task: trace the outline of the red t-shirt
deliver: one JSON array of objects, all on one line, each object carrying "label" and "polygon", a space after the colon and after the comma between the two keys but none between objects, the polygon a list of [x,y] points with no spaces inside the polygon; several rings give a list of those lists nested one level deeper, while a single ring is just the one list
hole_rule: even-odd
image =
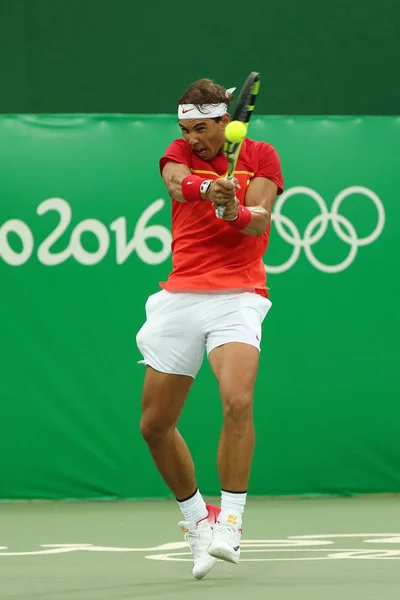
[{"label": "red t-shirt", "polygon": [[[173,269],[166,282],[159,283],[165,290],[209,290],[250,289],[266,296],[266,275],[263,259],[269,241],[269,227],[262,236],[247,236],[234,229],[224,221],[217,218],[211,202],[200,200],[196,202],[184,203],[172,199],[172,257]],[[279,195],[283,190],[283,180],[279,157],[275,149],[265,142],[257,142],[246,138],[243,143],[234,174],[242,187],[237,193],[238,200],[244,206],[247,187],[254,177],[266,177],[277,184]],[[166,163],[171,161],[187,165],[192,173],[208,179],[216,179],[226,175],[228,163],[226,157],[221,154],[207,162],[201,159],[184,139],[176,139],[167,149],[160,161],[161,174]]]}]

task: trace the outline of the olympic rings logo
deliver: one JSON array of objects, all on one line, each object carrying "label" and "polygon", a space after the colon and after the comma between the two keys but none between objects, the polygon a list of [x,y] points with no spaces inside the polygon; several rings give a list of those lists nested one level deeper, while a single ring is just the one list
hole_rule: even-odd
[{"label": "olympic rings logo", "polygon": [[[326,273],[338,273],[348,268],[353,262],[357,254],[359,247],[371,244],[380,236],[385,224],[385,211],[381,200],[371,189],[361,186],[352,186],[344,189],[336,196],[329,212],[324,200],[317,192],[310,188],[302,186],[296,186],[282,193],[277,200],[272,215],[272,223],[283,240],[294,247],[289,259],[280,265],[265,265],[266,270],[272,274],[278,274],[287,271],[295,264],[303,248],[310,263],[317,269]],[[377,209],[377,222],[373,231],[365,237],[359,238],[353,225],[349,220],[339,213],[339,209],[343,201],[353,194],[360,194],[371,200]],[[321,213],[309,222],[302,237],[294,222],[280,212],[287,198],[298,194],[307,195],[317,203]],[[330,222],[336,234],[342,241],[350,246],[349,253],[343,261],[335,265],[327,265],[318,260],[312,250],[312,246],[322,239],[327,230]]]}]

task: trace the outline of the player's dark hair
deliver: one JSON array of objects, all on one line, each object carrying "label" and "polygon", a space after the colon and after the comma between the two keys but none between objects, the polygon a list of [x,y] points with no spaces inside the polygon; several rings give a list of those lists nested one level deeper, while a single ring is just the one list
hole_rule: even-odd
[{"label": "player's dark hair", "polygon": [[[213,80],[204,78],[196,81],[190,84],[182,95],[177,101],[177,105],[184,104],[194,104],[199,111],[202,112],[202,105],[207,104],[215,104],[224,103],[228,105],[233,101],[233,94],[226,96],[226,90],[223,86],[216,84]],[[220,120],[220,117],[214,120]]]}]

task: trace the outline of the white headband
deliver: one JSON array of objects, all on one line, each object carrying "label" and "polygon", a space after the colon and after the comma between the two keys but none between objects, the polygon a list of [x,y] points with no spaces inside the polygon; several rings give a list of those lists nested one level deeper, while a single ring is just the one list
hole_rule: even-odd
[{"label": "white headband", "polygon": [[[178,106],[178,120],[187,119],[216,118],[224,115],[227,111],[227,104],[223,103],[217,104],[205,104],[201,105],[201,111],[193,104],[183,104]],[[226,96],[228,97],[233,94],[236,88],[230,88],[226,90]]]}]

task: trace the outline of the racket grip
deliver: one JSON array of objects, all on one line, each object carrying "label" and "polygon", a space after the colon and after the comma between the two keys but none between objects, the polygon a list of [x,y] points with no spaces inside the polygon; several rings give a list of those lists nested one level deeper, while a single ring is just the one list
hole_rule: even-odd
[{"label": "racket grip", "polygon": [[225,210],[225,205],[221,204],[219,205],[218,205],[215,212],[216,212],[216,214],[217,218],[221,219],[223,217]]}]

